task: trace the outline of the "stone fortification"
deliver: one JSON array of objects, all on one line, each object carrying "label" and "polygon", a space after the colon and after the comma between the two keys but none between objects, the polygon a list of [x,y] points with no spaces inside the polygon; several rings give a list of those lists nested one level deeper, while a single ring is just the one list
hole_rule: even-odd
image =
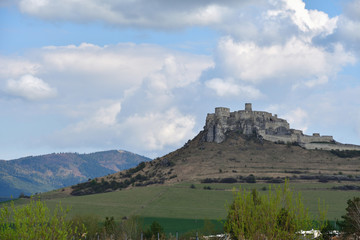
[{"label": "stone fortification", "polygon": [[354,145],[342,144],[335,141],[332,136],[322,136],[318,133],[314,133],[313,135],[305,135],[301,130],[291,129],[287,121],[267,112],[261,111],[253,111],[251,103],[245,103],[245,110],[230,112],[230,109],[222,107],[215,108],[215,113],[208,114],[206,120],[206,124],[204,128],[205,133],[204,140],[207,142],[213,142],[220,143],[224,141],[228,132],[233,131],[246,135],[255,135],[260,138],[273,142],[284,143],[296,143],[307,149],[340,150],[360,150],[360,146]]}]

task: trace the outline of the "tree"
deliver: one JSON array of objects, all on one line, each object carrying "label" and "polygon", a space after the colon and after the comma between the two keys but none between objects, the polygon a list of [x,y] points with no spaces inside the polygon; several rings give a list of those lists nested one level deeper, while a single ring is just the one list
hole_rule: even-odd
[{"label": "tree", "polygon": [[106,234],[111,235],[115,233],[116,228],[116,224],[114,218],[115,217],[107,217],[106,216],[104,225],[104,229],[106,233]]},{"label": "tree", "polygon": [[141,219],[137,216],[130,216],[128,219],[124,220],[121,224],[121,229],[123,236],[124,239],[141,239],[142,227],[142,223]]},{"label": "tree", "polygon": [[360,235],[360,198],[358,197],[354,197],[353,199],[349,199],[347,202],[346,215],[342,216],[343,222],[339,223],[342,231],[346,235],[352,235],[352,234],[359,237]]},{"label": "tree", "polygon": [[149,229],[148,228],[146,232],[145,230],[145,235],[144,233],[146,239],[152,239],[153,237],[157,237],[158,233],[160,235],[163,240],[164,236],[164,231],[163,227],[158,223],[159,222],[153,221]]},{"label": "tree", "polygon": [[225,231],[231,235],[231,239],[296,239],[301,237],[297,235],[297,231],[309,229],[312,223],[307,210],[302,203],[302,199],[300,194],[296,195],[289,189],[288,183],[286,180],[283,188],[278,187],[273,190],[270,188],[267,195],[261,195],[255,190],[251,191],[243,190],[234,193],[234,200],[232,204],[228,206],[228,212],[226,221],[224,225]]},{"label": "tree", "polygon": [[52,213],[45,204],[45,203],[39,200],[35,200],[31,199],[29,203],[23,206],[15,207],[13,200],[10,205],[6,205],[1,208],[0,215],[0,239],[29,239],[58,240],[63,240],[70,239],[74,236],[80,237],[83,232],[77,233],[77,229],[72,229],[72,223],[66,220],[68,210],[65,210],[58,204]]}]

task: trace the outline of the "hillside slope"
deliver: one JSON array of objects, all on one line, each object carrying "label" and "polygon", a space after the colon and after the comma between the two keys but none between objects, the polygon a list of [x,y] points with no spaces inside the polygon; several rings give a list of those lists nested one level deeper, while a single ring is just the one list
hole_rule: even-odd
[{"label": "hillside slope", "polygon": [[51,154],[39,156],[33,156],[7,161],[0,161],[0,196],[4,197],[11,196],[17,197],[22,192],[26,194],[33,194],[37,192],[42,192],[64,187],[79,183],[85,181],[90,178],[98,177],[110,174],[136,166],[139,162],[148,161],[151,159],[125,151],[110,150],[112,151],[106,151],[87,154],[67,153]]},{"label": "hillside slope", "polygon": [[278,144],[260,139],[253,135],[247,136],[234,131],[227,133],[226,140],[221,143],[209,142],[204,141],[204,132],[200,132],[195,138],[187,143],[181,148],[160,158],[141,164],[134,168],[73,186],[69,191],[73,195],[82,195],[112,191],[129,187],[189,181],[194,182],[243,182],[262,181],[275,183],[280,182],[286,177],[298,181],[360,181],[360,152],[356,151],[346,152],[315,150],[308,150],[296,145],[288,144]]}]

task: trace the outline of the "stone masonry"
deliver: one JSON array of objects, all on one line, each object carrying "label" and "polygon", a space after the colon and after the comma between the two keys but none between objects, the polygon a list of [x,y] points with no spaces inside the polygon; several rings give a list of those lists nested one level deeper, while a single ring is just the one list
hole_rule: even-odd
[{"label": "stone masonry", "polygon": [[224,141],[228,132],[233,131],[246,135],[255,135],[260,138],[273,142],[282,143],[295,143],[307,149],[338,150],[360,150],[360,146],[347,144],[342,144],[335,141],[332,136],[322,136],[318,133],[314,133],[312,136],[303,134],[302,130],[291,129],[287,121],[267,112],[261,111],[252,111],[252,107],[251,103],[245,103],[245,110],[230,112],[230,108],[220,107],[215,108],[215,113],[208,114],[206,120],[206,124],[204,128],[205,132],[205,141],[220,143]]}]

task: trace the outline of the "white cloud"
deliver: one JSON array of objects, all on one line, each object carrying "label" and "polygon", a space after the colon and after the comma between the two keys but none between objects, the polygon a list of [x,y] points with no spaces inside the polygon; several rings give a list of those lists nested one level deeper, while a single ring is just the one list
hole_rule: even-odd
[{"label": "white cloud", "polygon": [[56,89],[52,88],[45,82],[41,79],[33,76],[31,75],[23,75],[19,80],[15,80],[11,79],[7,81],[6,90],[8,92],[16,96],[19,96],[29,100],[38,100],[55,97],[57,93]]},{"label": "white cloud", "polygon": [[40,53],[43,63],[49,71],[59,72],[66,76],[76,77],[80,74],[82,78],[87,77],[82,80],[94,84],[98,84],[104,87],[108,86],[115,87],[113,86],[126,87],[135,86],[141,83],[143,78],[156,69],[160,69],[162,60],[167,54],[166,50],[154,45],[144,45],[126,44],[128,43],[102,47],[90,44],[84,43],[78,46],[48,47],[43,49]]},{"label": "white cloud", "polygon": [[26,74],[36,75],[35,74],[40,71],[41,65],[34,61],[34,62],[29,60],[23,59],[18,59],[8,58],[0,56],[0,79],[2,78],[6,79],[7,78],[16,78]]},{"label": "white cloud", "polygon": [[78,123],[74,126],[70,126],[66,131],[70,132],[74,132],[82,134],[88,132],[86,131],[91,131],[100,129],[105,128],[116,126],[117,122],[116,119],[121,110],[121,103],[119,102],[115,102],[108,106],[104,107],[102,107],[92,114],[92,116],[88,117],[84,120]]},{"label": "white cloud", "polygon": [[[151,41],[169,32],[152,32],[151,29],[171,30],[197,26],[203,26],[222,34],[212,56],[206,56],[172,50],[158,45],[125,43],[101,46],[89,43],[64,46],[50,46],[29,51],[22,58],[0,57],[0,74],[1,88],[14,95],[29,99],[42,99],[53,96],[57,93],[61,96],[50,101],[27,101],[26,106],[37,110],[40,116],[53,116],[57,119],[47,131],[36,132],[48,132],[53,144],[64,148],[91,147],[98,149],[123,148],[141,153],[146,150],[164,153],[181,145],[202,127],[204,109],[211,109],[219,104],[233,104],[233,99],[265,100],[275,108],[280,104],[287,105],[279,108],[294,128],[312,129],[315,114],[325,112],[325,105],[319,105],[322,111],[311,107],[314,102],[327,101],[339,98],[336,91],[330,98],[312,97],[315,92],[325,92],[338,87],[339,73],[343,67],[356,62],[353,49],[359,49],[359,23],[356,6],[357,0],[346,15],[331,18],[324,12],[306,9],[301,0],[271,0],[243,1],[235,0],[179,1],[157,0],[152,1],[140,0],[117,1],[75,0],[54,1],[50,0],[16,0],[22,12],[45,20],[84,23],[95,22],[114,27],[125,27],[133,33],[150,33]],[[21,82],[24,75],[36,79],[30,84]],[[0,101],[5,108],[7,102],[18,102],[3,96]],[[351,114],[347,115],[349,125],[357,125],[356,121]],[[23,108],[11,112],[23,118]],[[342,125],[341,117],[326,117]],[[344,105],[354,101],[344,94]],[[37,135],[43,144],[49,143]],[[348,110],[354,110],[357,106],[350,106]],[[295,111],[285,106],[295,106]],[[312,99],[306,105],[304,99]],[[149,28],[142,32],[138,28]],[[359,96],[352,93],[351,98]],[[339,89],[348,83],[344,82]]]},{"label": "white cloud", "polygon": [[251,86],[241,85],[237,84],[233,79],[228,79],[224,80],[219,78],[215,78],[205,82],[206,87],[207,87],[215,91],[217,95],[221,97],[234,96],[241,96],[242,98],[251,99],[256,99],[262,96],[261,92],[257,89]]},{"label": "white cloud", "polygon": [[336,31],[332,40],[338,41],[342,43],[350,50],[356,52],[359,57],[360,55],[360,47],[359,43],[360,39],[360,0],[353,0],[355,1],[350,1],[345,4],[344,9],[344,14],[339,17],[338,27]]},{"label": "white cloud", "polygon": [[354,21],[360,21],[360,0],[352,0],[354,1],[350,1],[345,5],[344,12],[345,12],[344,14],[350,19]]},{"label": "white cloud", "polygon": [[102,107],[88,117],[88,118],[59,131],[50,138],[50,142],[55,145],[66,146],[70,146],[73,144],[79,147],[84,147],[95,146],[100,147],[119,146],[138,150],[139,152],[159,150],[166,148],[183,144],[188,139],[194,136],[193,130],[195,123],[194,117],[190,115],[184,115],[175,108],[169,109],[163,112],[155,112],[150,110],[146,113],[142,113],[130,115],[126,115],[119,118],[121,114],[121,103],[116,102],[106,106]]},{"label": "white cloud", "polygon": [[151,101],[158,106],[169,105],[174,96],[173,94],[173,90],[190,87],[192,84],[196,84],[203,70],[213,66],[211,59],[201,58],[190,58],[177,57],[170,55],[164,59],[163,64],[160,70],[154,72],[149,74],[149,76],[145,78],[143,88],[149,101]]},{"label": "white cloud", "polygon": [[283,45],[279,44],[262,47],[253,42],[236,42],[230,37],[225,37],[220,40],[217,50],[217,55],[216,68],[220,70],[223,75],[256,84],[269,80],[278,82],[289,81],[296,83],[300,80],[306,82],[309,88],[318,84],[326,83],[325,79],[337,73],[343,65],[355,62],[355,58],[350,53],[345,51],[340,44],[333,46],[333,51],[307,43],[295,38],[291,39]]},{"label": "white cloud", "polygon": [[149,2],[144,0],[126,1],[121,1],[109,0],[100,2],[95,0],[65,0],[61,1],[37,0],[20,0],[18,5],[21,11],[25,13],[45,19],[54,20],[74,21],[78,22],[101,21],[112,25],[153,28],[175,28],[197,25],[207,25],[221,22],[223,17],[229,14],[232,8],[241,5],[246,1],[224,1],[220,2],[216,1],[180,1],[178,2],[159,0]]},{"label": "white cloud", "polygon": [[120,126],[117,118],[121,113],[122,105],[120,100],[109,100],[107,101],[93,102],[89,102],[87,107],[85,106],[81,109],[77,109],[76,106],[69,106],[68,104],[69,111],[82,111],[87,110],[85,112],[81,112],[76,118],[71,120],[67,126],[58,129],[57,130],[45,137],[46,144],[53,147],[68,148],[109,148],[109,147],[114,148],[123,139],[119,134],[118,136]]},{"label": "white cloud", "polygon": [[175,107],[165,112],[161,113],[150,113],[143,115],[137,115],[131,116],[125,121],[124,126],[127,129],[131,129],[131,134],[127,140],[135,142],[133,141],[139,142],[142,146],[148,150],[157,150],[162,149],[167,146],[183,144],[185,140],[194,137],[193,128],[195,125],[195,118],[190,115],[182,115]]},{"label": "white cloud", "polygon": [[[181,88],[196,81],[204,69],[212,65],[211,57],[192,54],[183,53],[163,48],[157,45],[124,43],[102,47],[90,44],[84,43],[78,46],[46,47],[39,51],[39,57],[47,72],[56,75],[56,79],[60,82],[64,79],[77,79],[71,86],[76,86],[89,94],[96,96],[103,95],[122,95],[128,92],[141,87],[146,81],[149,85],[150,91],[170,91],[174,88]],[[64,90],[72,94],[73,91]],[[77,85],[82,82],[82,86]]]},{"label": "white cloud", "polygon": [[289,123],[291,128],[296,129],[302,130],[305,133],[308,128],[309,123],[308,120],[308,113],[304,110],[301,108],[296,108],[296,109],[289,112],[284,115],[283,118],[287,120]]},{"label": "white cloud", "polygon": [[190,59],[186,59],[187,61],[186,63],[183,59],[177,58],[171,55],[166,57],[160,70],[150,74],[149,75],[148,79],[150,87],[153,90],[166,91],[171,89],[180,87],[184,87],[198,80],[202,71],[203,70],[211,66],[210,62],[199,62],[198,64]]},{"label": "white cloud", "polygon": [[123,98],[130,96],[142,88],[142,94],[149,95],[149,97],[158,98],[160,102],[172,96],[174,90],[185,88],[197,82],[203,70],[213,65],[211,57],[207,56],[185,53],[164,48],[158,45],[144,44],[122,43],[114,45],[99,46],[87,43],[83,43],[77,46],[73,45],[63,46],[51,46],[35,49],[25,55],[21,60],[9,57],[0,57],[0,80],[17,79],[24,75],[31,75],[41,79],[47,79],[47,84],[56,87],[58,93],[69,100],[78,101],[85,99],[92,101],[96,99]]},{"label": "white cloud", "polygon": [[[2,87],[7,93],[30,100],[39,100],[62,95],[49,101],[36,102],[32,101],[28,102],[28,106],[39,107],[39,115],[55,115],[60,126],[46,130],[47,136],[38,136],[40,143],[66,149],[87,148],[105,149],[116,148],[138,149],[141,154],[144,150],[161,151],[180,145],[193,136],[193,129],[195,125],[195,118],[190,114],[182,114],[177,107],[180,103],[191,105],[196,95],[190,95],[192,91],[196,94],[200,86],[199,78],[204,70],[213,66],[212,57],[174,51],[154,45],[128,43],[105,46],[84,43],[77,46],[73,45],[65,46],[51,46],[35,49],[25,55],[20,63],[17,59],[2,58],[5,66],[13,65],[15,69],[23,63],[27,63],[27,67],[18,72],[4,70],[2,77],[16,76],[22,73],[19,77],[5,81]],[[12,101],[11,99],[2,97],[0,102]],[[15,112],[21,116],[21,112]]]},{"label": "white cloud", "polygon": [[302,35],[309,37],[308,40],[317,35],[328,35],[334,32],[335,27],[336,28],[338,17],[329,18],[327,14],[321,11],[313,10],[309,10],[305,8],[305,3],[301,0],[281,0],[276,3],[276,5],[281,5],[275,10],[269,10],[267,13],[268,17],[273,18],[273,17],[277,18],[290,19],[298,28],[301,32],[306,33],[310,33],[308,34]]},{"label": "white cloud", "polygon": [[[25,55],[21,61],[10,58],[2,58],[4,66],[13,66],[13,70],[4,69],[0,79],[5,78],[2,88],[12,95],[31,100],[38,100],[53,97],[58,94],[62,97],[55,98],[50,101],[35,102],[31,101],[27,102],[27,106],[38,107],[39,115],[56,116],[56,123],[46,131],[46,136],[37,136],[38,140],[37,144],[47,145],[59,149],[74,149],[88,148],[103,149],[124,148],[142,153],[146,150],[160,152],[180,145],[193,136],[193,129],[195,125],[195,118],[190,114],[182,114],[178,108],[179,104],[191,105],[197,95],[200,85],[199,78],[204,70],[214,65],[210,57],[171,50],[155,45],[124,43],[106,46],[100,46],[84,43],[77,46],[73,45],[63,46],[51,46],[35,49]],[[0,102],[5,103],[12,100],[3,96]],[[23,112],[14,110],[14,114],[21,116]],[[20,74],[17,78],[11,78]],[[23,62],[25,67],[21,68]]]}]

